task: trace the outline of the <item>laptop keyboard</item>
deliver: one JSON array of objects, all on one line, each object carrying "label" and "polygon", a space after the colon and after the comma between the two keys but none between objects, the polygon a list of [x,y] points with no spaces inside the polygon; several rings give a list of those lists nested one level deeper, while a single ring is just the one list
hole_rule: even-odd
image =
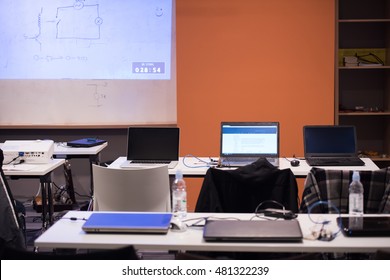
[{"label": "laptop keyboard", "polygon": [[170,164],[171,162],[172,161],[162,160],[132,160],[131,163],[138,164]]},{"label": "laptop keyboard", "polygon": [[307,158],[306,160],[310,166],[362,166],[365,164],[364,163],[361,159],[357,157],[349,158],[341,158],[337,157],[335,158],[329,157],[325,157],[327,158]]},{"label": "laptop keyboard", "polygon": [[229,158],[223,158],[222,160],[222,164],[226,166],[246,166],[244,165],[250,164],[256,161],[257,159],[258,158],[248,157],[233,157]]}]

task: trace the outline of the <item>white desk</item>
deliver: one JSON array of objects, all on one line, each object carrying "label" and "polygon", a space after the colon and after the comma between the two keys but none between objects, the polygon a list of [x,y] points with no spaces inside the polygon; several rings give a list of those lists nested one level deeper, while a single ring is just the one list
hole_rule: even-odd
[{"label": "white desk", "polygon": [[68,157],[66,158],[74,157],[78,158],[82,157],[95,158],[102,150],[108,146],[107,142],[103,143],[103,144],[92,147],[71,147],[67,146],[65,142],[56,142],[54,145],[54,155],[57,157]]},{"label": "white desk", "polygon": [[[39,178],[40,180],[41,191],[42,205],[42,216],[43,228],[46,228],[48,226],[47,221],[50,226],[53,222],[52,218],[53,210],[53,205],[51,185],[52,181],[51,177],[52,171],[65,163],[65,159],[52,159],[49,163],[43,164],[25,164],[25,163],[17,165],[3,165],[3,170],[5,175],[11,179],[28,178]],[[44,203],[46,200],[48,203]]]},{"label": "white desk", "polygon": [[[184,176],[191,177],[203,177],[206,173],[209,167],[205,162],[209,162],[211,159],[204,157],[199,158],[191,157],[180,157],[178,165],[173,169],[169,169],[169,174],[174,175],[179,168],[182,171]],[[293,158],[280,158],[279,163],[280,161],[279,168],[284,169],[290,168],[296,177],[306,177],[312,167],[308,165],[305,160],[300,160],[300,165],[296,167],[291,166],[290,161]],[[379,169],[371,159],[367,158],[361,158],[365,162],[365,166],[334,166],[320,167],[326,169],[349,170],[356,170],[360,171],[365,170],[377,170]],[[113,168],[120,168],[121,163],[123,163],[126,159],[126,157],[119,157],[108,167]],[[217,157],[213,157],[213,159],[218,159]],[[232,168],[223,168],[226,169],[234,169]]]},{"label": "white desk", "polygon": [[[357,237],[345,237],[340,231],[333,241],[304,240],[298,243],[257,242],[205,242],[202,237],[203,231],[203,227],[190,227],[184,232],[175,232],[170,230],[167,234],[107,234],[101,233],[97,234],[91,233],[87,234],[81,228],[85,220],[80,219],[88,219],[92,212],[74,211],[70,211],[39,237],[35,241],[35,246],[46,248],[73,248],[96,249],[111,249],[123,247],[127,245],[134,245],[135,249],[153,250],[194,251],[219,251],[264,252],[361,252],[368,253],[375,252],[379,249],[390,249],[390,237],[363,238]],[[189,213],[187,219],[212,216],[215,217],[233,217],[248,221],[254,214]],[[310,233],[313,224],[306,214],[300,214],[298,218],[304,236]],[[325,214],[326,218],[331,220],[329,227],[333,232],[337,232],[338,226],[335,220],[338,215],[329,214]],[[70,220],[71,216],[81,220]],[[188,221],[188,225],[196,221]],[[313,219],[318,215],[312,214]]]}]

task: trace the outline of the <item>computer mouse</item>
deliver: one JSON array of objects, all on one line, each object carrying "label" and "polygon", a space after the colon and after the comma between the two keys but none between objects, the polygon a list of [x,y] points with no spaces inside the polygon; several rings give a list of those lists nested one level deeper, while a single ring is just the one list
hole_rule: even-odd
[{"label": "computer mouse", "polygon": [[294,159],[290,161],[291,166],[296,167],[300,165],[300,161],[296,159]]},{"label": "computer mouse", "polygon": [[171,230],[177,232],[183,232],[187,230],[187,226],[181,219],[177,218],[173,218],[171,221]]}]

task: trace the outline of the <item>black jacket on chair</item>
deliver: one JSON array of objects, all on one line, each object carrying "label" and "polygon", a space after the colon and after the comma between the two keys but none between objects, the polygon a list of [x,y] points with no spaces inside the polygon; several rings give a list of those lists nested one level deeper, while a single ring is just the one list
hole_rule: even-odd
[{"label": "black jacket on chair", "polygon": [[[298,212],[298,191],[296,179],[294,175],[290,169],[281,170],[271,164],[265,159],[261,159],[251,164],[232,170],[227,170],[211,168],[206,173],[196,205],[195,212],[214,212],[237,213],[253,213],[258,205],[263,202],[269,200],[274,200],[282,204],[287,209]],[[276,205],[267,204],[267,208],[281,208]]]}]

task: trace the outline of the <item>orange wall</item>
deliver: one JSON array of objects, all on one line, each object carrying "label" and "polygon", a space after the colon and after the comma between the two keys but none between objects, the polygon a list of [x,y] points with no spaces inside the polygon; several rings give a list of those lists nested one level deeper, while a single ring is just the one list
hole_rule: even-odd
[{"label": "orange wall", "polygon": [[[177,25],[177,71],[178,125],[181,129],[181,156],[192,154],[199,156],[216,156],[219,152],[219,125],[221,121],[279,121],[281,126],[281,156],[303,156],[302,127],[307,124],[333,124],[334,108],[334,0],[176,0]],[[194,208],[201,183],[201,179],[188,180],[189,190],[189,210]]]}]

